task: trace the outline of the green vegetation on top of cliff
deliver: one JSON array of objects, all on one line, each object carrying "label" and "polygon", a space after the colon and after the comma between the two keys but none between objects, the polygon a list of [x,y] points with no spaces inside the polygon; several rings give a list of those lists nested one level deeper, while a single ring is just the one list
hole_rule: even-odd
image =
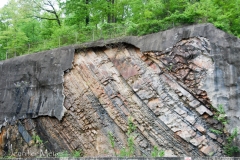
[{"label": "green vegetation on top of cliff", "polygon": [[34,52],[71,44],[80,43],[101,39],[105,39],[128,35],[142,35],[156,32],[183,25],[209,22],[213,24],[217,27],[233,35],[240,37],[240,8],[240,0],[228,0],[228,4],[223,0],[9,0],[8,4],[0,9],[0,60]]}]

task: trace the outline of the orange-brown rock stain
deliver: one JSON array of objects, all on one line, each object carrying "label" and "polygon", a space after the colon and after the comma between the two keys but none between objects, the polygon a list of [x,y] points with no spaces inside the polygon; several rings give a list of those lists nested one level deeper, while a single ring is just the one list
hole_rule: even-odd
[{"label": "orange-brown rock stain", "polygon": [[1,133],[0,134],[0,156],[4,155],[3,154],[4,144],[4,137],[6,132],[5,129],[2,129]]}]

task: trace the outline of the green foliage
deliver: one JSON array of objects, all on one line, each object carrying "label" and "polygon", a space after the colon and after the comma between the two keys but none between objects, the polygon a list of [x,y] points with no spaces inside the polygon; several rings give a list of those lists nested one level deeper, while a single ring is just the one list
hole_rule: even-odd
[{"label": "green foliage", "polygon": [[213,133],[217,134],[218,135],[222,134],[223,132],[219,130],[211,128],[209,130]]},{"label": "green foliage", "polygon": [[[238,133],[238,131],[236,127],[231,134],[226,138],[226,142],[223,148],[224,148],[224,153],[228,156],[232,156],[236,153],[240,152],[240,148],[234,145],[234,141],[236,137],[237,139]],[[224,108],[222,104],[220,104],[219,106],[218,104],[217,112],[215,114],[214,118],[221,122],[221,123],[224,127],[227,123],[227,118]],[[210,128],[210,131],[216,134],[221,134],[224,132],[214,129]]]},{"label": "green foliage", "polygon": [[128,143],[128,157],[135,155],[134,154],[135,149],[134,144],[134,140],[133,136],[130,136],[127,141]]},{"label": "green foliage", "polygon": [[[8,156],[4,156],[3,159],[15,159],[17,157],[10,155],[6,155]],[[2,159],[1,156],[0,159]]]},{"label": "green foliage", "polygon": [[167,66],[166,64],[166,69],[171,72],[173,68],[173,65],[171,64]]},{"label": "green foliage", "polygon": [[218,104],[217,112],[215,114],[214,118],[221,122],[224,126],[225,125],[227,124],[227,116],[224,109],[222,104],[220,104],[219,106]]},{"label": "green foliage", "polygon": [[84,156],[83,155],[83,151],[81,150],[76,150],[72,152],[71,157],[76,158]]},{"label": "green foliage", "polygon": [[67,152],[69,151],[64,151],[60,152],[56,153],[56,154],[58,158],[71,157],[71,155]]},{"label": "green foliage", "polygon": [[[122,157],[129,157],[133,156],[135,151],[134,138],[133,134],[136,129],[136,127],[133,122],[132,117],[129,117],[128,120],[128,124],[127,137],[128,135],[127,144],[127,148],[123,147],[120,151],[120,152],[119,156]],[[110,141],[111,146],[113,149],[115,153],[116,156],[115,147],[115,142],[114,137],[112,132],[108,132],[108,137]]]},{"label": "green foliage", "polygon": [[135,151],[134,138],[133,133],[136,129],[136,127],[133,122],[132,117],[129,117],[128,120],[128,129],[127,133],[128,137],[127,142],[127,148],[122,148],[120,151],[120,155],[118,156],[123,157],[131,157],[133,156]]},{"label": "green foliage", "polygon": [[211,152],[207,154],[210,156],[213,156],[214,152]]},{"label": "green foliage", "polygon": [[110,141],[110,143],[113,149],[115,147],[115,143],[113,133],[112,132],[108,132],[108,136]]},{"label": "green foliage", "polygon": [[235,153],[239,153],[240,152],[240,148],[234,145],[234,140],[238,135],[238,131],[236,127],[228,138],[227,136],[227,141],[225,145],[224,146],[224,150],[225,154],[229,156],[233,156]]},{"label": "green foliage", "polygon": [[225,111],[222,104],[220,104],[217,109],[218,110],[218,114],[225,114]]},{"label": "green foliage", "polygon": [[127,142],[127,148],[122,148],[120,151],[120,155],[118,156],[123,157],[132,157],[133,156],[135,151],[134,140],[133,136],[132,135],[128,137]]},{"label": "green foliage", "polygon": [[43,143],[43,142],[39,136],[40,135],[34,134],[32,137],[34,141],[35,144],[42,145]]},{"label": "green foliage", "polygon": [[115,146],[115,142],[114,137],[112,132],[108,132],[108,137],[110,141],[111,146],[114,151],[116,157]]},{"label": "green foliage", "polygon": [[[113,38],[128,35],[143,35],[161,31],[178,26],[200,23],[212,23],[217,27],[233,35],[240,37],[240,20],[239,16],[240,12],[239,8],[240,4],[240,0],[228,0],[228,4],[223,0],[143,0],[121,0],[117,1],[109,0],[66,0],[9,0],[9,3],[0,9],[0,60],[38,51],[55,48],[61,46],[77,43],[81,43],[95,40]],[[55,11],[48,5],[53,3]],[[223,120],[223,117],[217,117]]]},{"label": "green foliage", "polygon": [[136,35],[142,35],[150,33],[153,33],[158,31],[161,30],[161,25],[159,21],[157,20],[153,20],[151,21],[140,23],[136,26],[129,29],[128,32],[129,34]]},{"label": "green foliage", "polygon": [[129,154],[126,148],[124,146],[120,151],[120,152],[119,156],[122,157],[129,157]]},{"label": "green foliage", "polygon": [[127,133],[129,137],[131,134],[132,133],[136,130],[136,127],[133,122],[132,117],[129,117],[128,120],[128,132]]},{"label": "green foliage", "polygon": [[162,157],[166,154],[165,153],[163,150],[159,150],[157,146],[154,146],[152,151],[151,154],[152,157]]},{"label": "green foliage", "polygon": [[3,60],[7,59],[6,58],[6,50],[1,48],[0,46],[0,61]]}]

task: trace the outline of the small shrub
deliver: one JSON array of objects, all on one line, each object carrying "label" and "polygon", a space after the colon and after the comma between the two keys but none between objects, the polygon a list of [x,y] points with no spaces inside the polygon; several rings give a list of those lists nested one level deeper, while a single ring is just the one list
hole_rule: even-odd
[{"label": "small shrub", "polygon": [[238,131],[236,127],[228,138],[227,136],[227,141],[225,145],[224,146],[224,151],[226,155],[231,156],[232,156],[236,153],[240,152],[240,151],[239,147],[235,146],[233,143],[234,139],[238,136]]},{"label": "small shrub", "polygon": [[223,105],[219,105],[217,109],[216,115],[213,117],[222,123],[224,125],[228,124],[227,123],[227,116],[223,107]]}]

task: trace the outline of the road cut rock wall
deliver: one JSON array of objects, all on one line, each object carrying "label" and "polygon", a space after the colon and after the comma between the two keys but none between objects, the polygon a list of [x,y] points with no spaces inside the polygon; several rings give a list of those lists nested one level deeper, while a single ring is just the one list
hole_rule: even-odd
[{"label": "road cut rock wall", "polygon": [[[240,129],[239,109],[240,97],[239,93],[240,73],[240,40],[227,34],[210,24],[200,24],[170,30],[140,37],[125,37],[113,40],[101,41],[61,48],[50,51],[28,55],[0,62],[0,107],[1,111],[0,116],[1,127],[0,142],[2,155],[12,154],[18,157],[50,156],[54,156],[61,151],[81,151],[86,156],[117,156],[124,147],[128,149],[128,139],[133,137],[134,147],[134,156],[151,156],[154,146],[164,151],[166,156],[224,156],[223,148],[226,142],[226,138],[235,128]],[[214,118],[218,113],[217,108],[219,104],[223,106],[229,124],[225,125]],[[129,134],[129,121],[136,126],[133,133]],[[216,134],[212,129],[222,131],[222,134]],[[239,145],[239,139],[235,139],[234,144]],[[111,137],[116,145],[111,146]]]}]

